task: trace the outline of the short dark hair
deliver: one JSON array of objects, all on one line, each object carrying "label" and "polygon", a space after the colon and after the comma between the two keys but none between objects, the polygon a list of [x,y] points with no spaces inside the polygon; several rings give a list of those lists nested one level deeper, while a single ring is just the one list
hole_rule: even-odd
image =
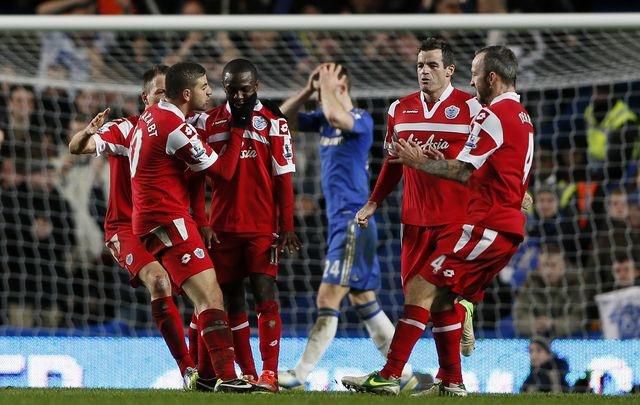
[{"label": "short dark hair", "polygon": [[169,68],[166,74],[166,98],[173,99],[178,98],[184,89],[191,89],[196,86],[197,79],[205,75],[207,70],[199,64],[191,62],[181,62],[173,65]]},{"label": "short dark hair", "polygon": [[442,58],[444,67],[455,65],[455,56],[452,48],[444,39],[440,38],[433,37],[429,37],[422,41],[420,48],[419,47],[418,53],[422,51],[441,50],[442,54]]},{"label": "short dark hair", "polygon": [[544,254],[557,255],[563,255],[564,257],[564,250],[560,243],[556,241],[545,241],[540,247],[540,253]]},{"label": "short dark hair", "polygon": [[258,71],[256,66],[250,61],[242,58],[238,58],[231,61],[226,64],[223,69],[222,74],[223,78],[227,73],[234,74],[242,73],[246,72],[250,72],[255,79],[258,80]]},{"label": "short dark hair", "polygon": [[504,83],[508,85],[515,85],[516,83],[518,66],[516,55],[508,47],[502,46],[487,46],[477,51],[476,56],[484,53],[484,68],[485,72],[493,72],[500,76]]},{"label": "short dark hair", "polygon": [[166,75],[169,69],[169,66],[162,64],[156,64],[143,73],[142,80],[143,86],[143,90],[146,90],[151,83],[157,76],[162,75]]}]

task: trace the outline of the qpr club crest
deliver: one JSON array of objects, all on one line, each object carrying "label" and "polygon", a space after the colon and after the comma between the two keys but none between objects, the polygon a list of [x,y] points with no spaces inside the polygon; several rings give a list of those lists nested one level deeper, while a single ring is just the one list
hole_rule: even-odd
[{"label": "qpr club crest", "polygon": [[453,119],[457,117],[460,111],[460,108],[454,105],[451,105],[445,109],[445,115],[447,119]]},{"label": "qpr club crest", "polygon": [[264,130],[267,126],[268,124],[265,118],[261,116],[254,116],[252,119],[252,124],[254,128],[255,129],[259,131]]},{"label": "qpr club crest", "polygon": [[203,259],[205,255],[204,250],[200,248],[196,248],[194,251],[195,256],[200,259]]}]

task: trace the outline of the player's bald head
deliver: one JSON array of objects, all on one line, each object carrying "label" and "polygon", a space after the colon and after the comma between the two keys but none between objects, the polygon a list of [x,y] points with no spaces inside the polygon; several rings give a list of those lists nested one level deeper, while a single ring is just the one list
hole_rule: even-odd
[{"label": "player's bald head", "polygon": [[246,73],[250,74],[253,81],[258,81],[258,72],[256,67],[253,63],[246,59],[239,58],[231,61],[224,66],[222,73],[222,77],[223,81],[229,76],[236,76],[240,74]]}]

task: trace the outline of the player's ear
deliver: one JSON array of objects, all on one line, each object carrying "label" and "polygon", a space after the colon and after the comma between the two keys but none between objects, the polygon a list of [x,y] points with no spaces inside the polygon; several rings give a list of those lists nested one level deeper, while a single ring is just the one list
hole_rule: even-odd
[{"label": "player's ear", "polygon": [[148,106],[148,97],[147,93],[143,91],[140,95],[140,97],[142,101],[145,106]]},{"label": "player's ear", "polygon": [[452,77],[455,71],[455,65],[451,64],[452,65],[447,66],[445,70],[447,78],[448,77]]},{"label": "player's ear", "polygon": [[191,89],[184,89],[182,93],[182,95],[185,101],[190,101],[191,97],[192,94]]}]

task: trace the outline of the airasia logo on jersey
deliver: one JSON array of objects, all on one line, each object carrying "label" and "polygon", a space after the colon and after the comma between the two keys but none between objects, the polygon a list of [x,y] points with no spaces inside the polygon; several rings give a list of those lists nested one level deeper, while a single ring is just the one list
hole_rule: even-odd
[{"label": "airasia logo on jersey", "polygon": [[443,150],[448,148],[449,146],[448,142],[442,138],[436,141],[435,138],[435,134],[431,134],[431,136],[425,141],[418,140],[413,133],[408,137],[408,141],[412,141],[422,148],[424,150],[432,149]]},{"label": "airasia logo on jersey", "polygon": [[257,157],[257,152],[255,149],[251,148],[243,150],[240,153],[240,159],[255,158]]}]

